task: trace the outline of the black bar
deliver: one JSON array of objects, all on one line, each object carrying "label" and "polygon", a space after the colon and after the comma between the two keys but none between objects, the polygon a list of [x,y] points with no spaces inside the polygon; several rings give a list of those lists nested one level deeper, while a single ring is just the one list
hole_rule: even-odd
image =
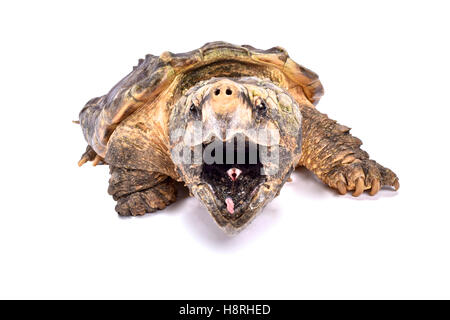
[{"label": "black bar", "polygon": [[27,315],[36,318],[41,316],[47,318],[54,316],[60,319],[69,316],[76,319],[111,316],[117,318],[130,319],[134,318],[145,319],[238,319],[329,319],[357,319],[376,318],[381,320],[385,318],[423,317],[427,319],[438,318],[446,318],[449,314],[449,306],[448,301],[373,301],[365,300],[355,301],[347,300],[343,301],[291,300],[183,300],[121,301],[117,300],[105,301],[61,301],[1,301],[1,309],[5,315],[9,307],[15,318]]}]

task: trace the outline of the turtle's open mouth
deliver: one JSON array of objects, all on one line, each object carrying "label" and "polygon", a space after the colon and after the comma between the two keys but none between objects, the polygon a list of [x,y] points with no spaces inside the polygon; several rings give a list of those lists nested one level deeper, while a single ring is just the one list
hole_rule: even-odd
[{"label": "turtle's open mouth", "polygon": [[[266,181],[266,176],[262,174],[263,165],[260,160],[260,149],[258,145],[247,140],[240,145],[233,139],[225,143],[212,142],[202,146],[204,150],[211,150],[209,159],[204,157],[201,172],[201,179],[210,185],[214,191],[218,203],[215,203],[222,213],[230,218],[238,218],[246,209],[259,186]],[[215,144],[213,149],[211,144]]]}]

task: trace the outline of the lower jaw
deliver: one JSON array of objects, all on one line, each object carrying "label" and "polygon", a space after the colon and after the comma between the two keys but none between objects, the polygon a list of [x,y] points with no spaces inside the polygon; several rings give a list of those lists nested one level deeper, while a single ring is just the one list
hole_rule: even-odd
[{"label": "lower jaw", "polygon": [[245,181],[239,181],[237,180],[233,182],[230,180],[229,184],[215,185],[207,181],[203,181],[207,185],[216,206],[223,216],[230,220],[237,220],[245,213],[251,210],[249,205],[253,202],[253,198],[259,191],[261,187],[267,183],[267,177],[263,176],[255,178],[250,178]]},{"label": "lower jaw", "polygon": [[230,213],[227,209],[225,201],[215,196],[215,192],[213,187],[208,184],[209,191],[213,197],[214,201],[214,206],[216,209],[216,211],[220,217],[232,224],[240,225],[241,224],[240,220],[243,220],[242,223],[246,223],[246,221],[259,211],[261,210],[265,203],[268,198],[265,196],[259,202],[256,198],[260,197],[261,193],[260,190],[267,185],[264,180],[264,182],[258,185],[248,194],[248,198],[241,203],[235,204],[234,213]]},{"label": "lower jaw", "polygon": [[229,214],[221,205],[220,201],[215,197],[213,188],[208,183],[202,183],[188,186],[193,194],[204,205],[219,227],[228,234],[235,234],[239,232],[251,222],[261,212],[263,208],[273,197],[276,192],[273,190],[271,184],[267,182],[257,186],[245,206],[241,208],[241,210],[234,215]]},{"label": "lower jaw", "polygon": [[203,180],[203,183],[208,186],[211,196],[214,200],[215,207],[217,207],[221,214],[228,219],[233,220],[239,219],[242,214],[249,210],[249,206],[252,200],[252,197],[258,192],[260,188],[266,181],[266,177],[262,176],[256,177],[247,176],[246,178],[243,174],[234,180],[228,178],[221,180],[211,180],[213,181]]}]

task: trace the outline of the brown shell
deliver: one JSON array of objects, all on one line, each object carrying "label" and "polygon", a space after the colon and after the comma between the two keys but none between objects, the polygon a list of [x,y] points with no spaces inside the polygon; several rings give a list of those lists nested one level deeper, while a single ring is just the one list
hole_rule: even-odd
[{"label": "brown shell", "polygon": [[79,116],[84,135],[89,145],[101,156],[105,155],[109,137],[119,123],[135,111],[145,104],[151,103],[158,95],[176,81],[177,85],[170,88],[177,88],[173,94],[174,100],[187,89],[198,81],[213,77],[226,76],[256,76],[272,79],[270,80],[294,93],[299,87],[310,102],[315,105],[323,94],[323,87],[316,74],[291,60],[284,48],[276,47],[266,50],[257,49],[247,45],[239,46],[223,42],[211,42],[197,50],[185,53],[175,54],[166,51],[158,57],[149,55],[139,61],[138,65],[107,94],[101,97],[90,100],[81,111]]}]

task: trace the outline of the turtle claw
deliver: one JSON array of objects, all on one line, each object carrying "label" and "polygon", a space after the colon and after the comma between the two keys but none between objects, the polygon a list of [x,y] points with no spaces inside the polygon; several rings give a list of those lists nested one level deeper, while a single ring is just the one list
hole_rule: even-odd
[{"label": "turtle claw", "polygon": [[338,181],[336,187],[338,191],[341,195],[345,195],[347,192],[347,188],[344,182],[340,181]]},{"label": "turtle claw", "polygon": [[372,186],[370,190],[369,195],[373,196],[378,193],[379,189],[380,191],[381,185],[379,179],[375,178],[372,181]]},{"label": "turtle claw", "polygon": [[352,195],[352,196],[357,197],[363,193],[364,189],[364,180],[361,176],[360,178],[358,178],[355,184],[355,189]]},{"label": "turtle claw", "polygon": [[82,156],[82,157],[78,162],[78,166],[80,167],[85,164],[88,160],[88,158],[84,156]]},{"label": "turtle claw", "polygon": [[400,185],[398,179],[396,179],[393,184],[395,191],[397,191],[399,189]]},{"label": "turtle claw", "polygon": [[101,157],[97,155],[96,155],[93,161],[92,160],[92,165],[95,166],[96,166],[103,161]]}]

